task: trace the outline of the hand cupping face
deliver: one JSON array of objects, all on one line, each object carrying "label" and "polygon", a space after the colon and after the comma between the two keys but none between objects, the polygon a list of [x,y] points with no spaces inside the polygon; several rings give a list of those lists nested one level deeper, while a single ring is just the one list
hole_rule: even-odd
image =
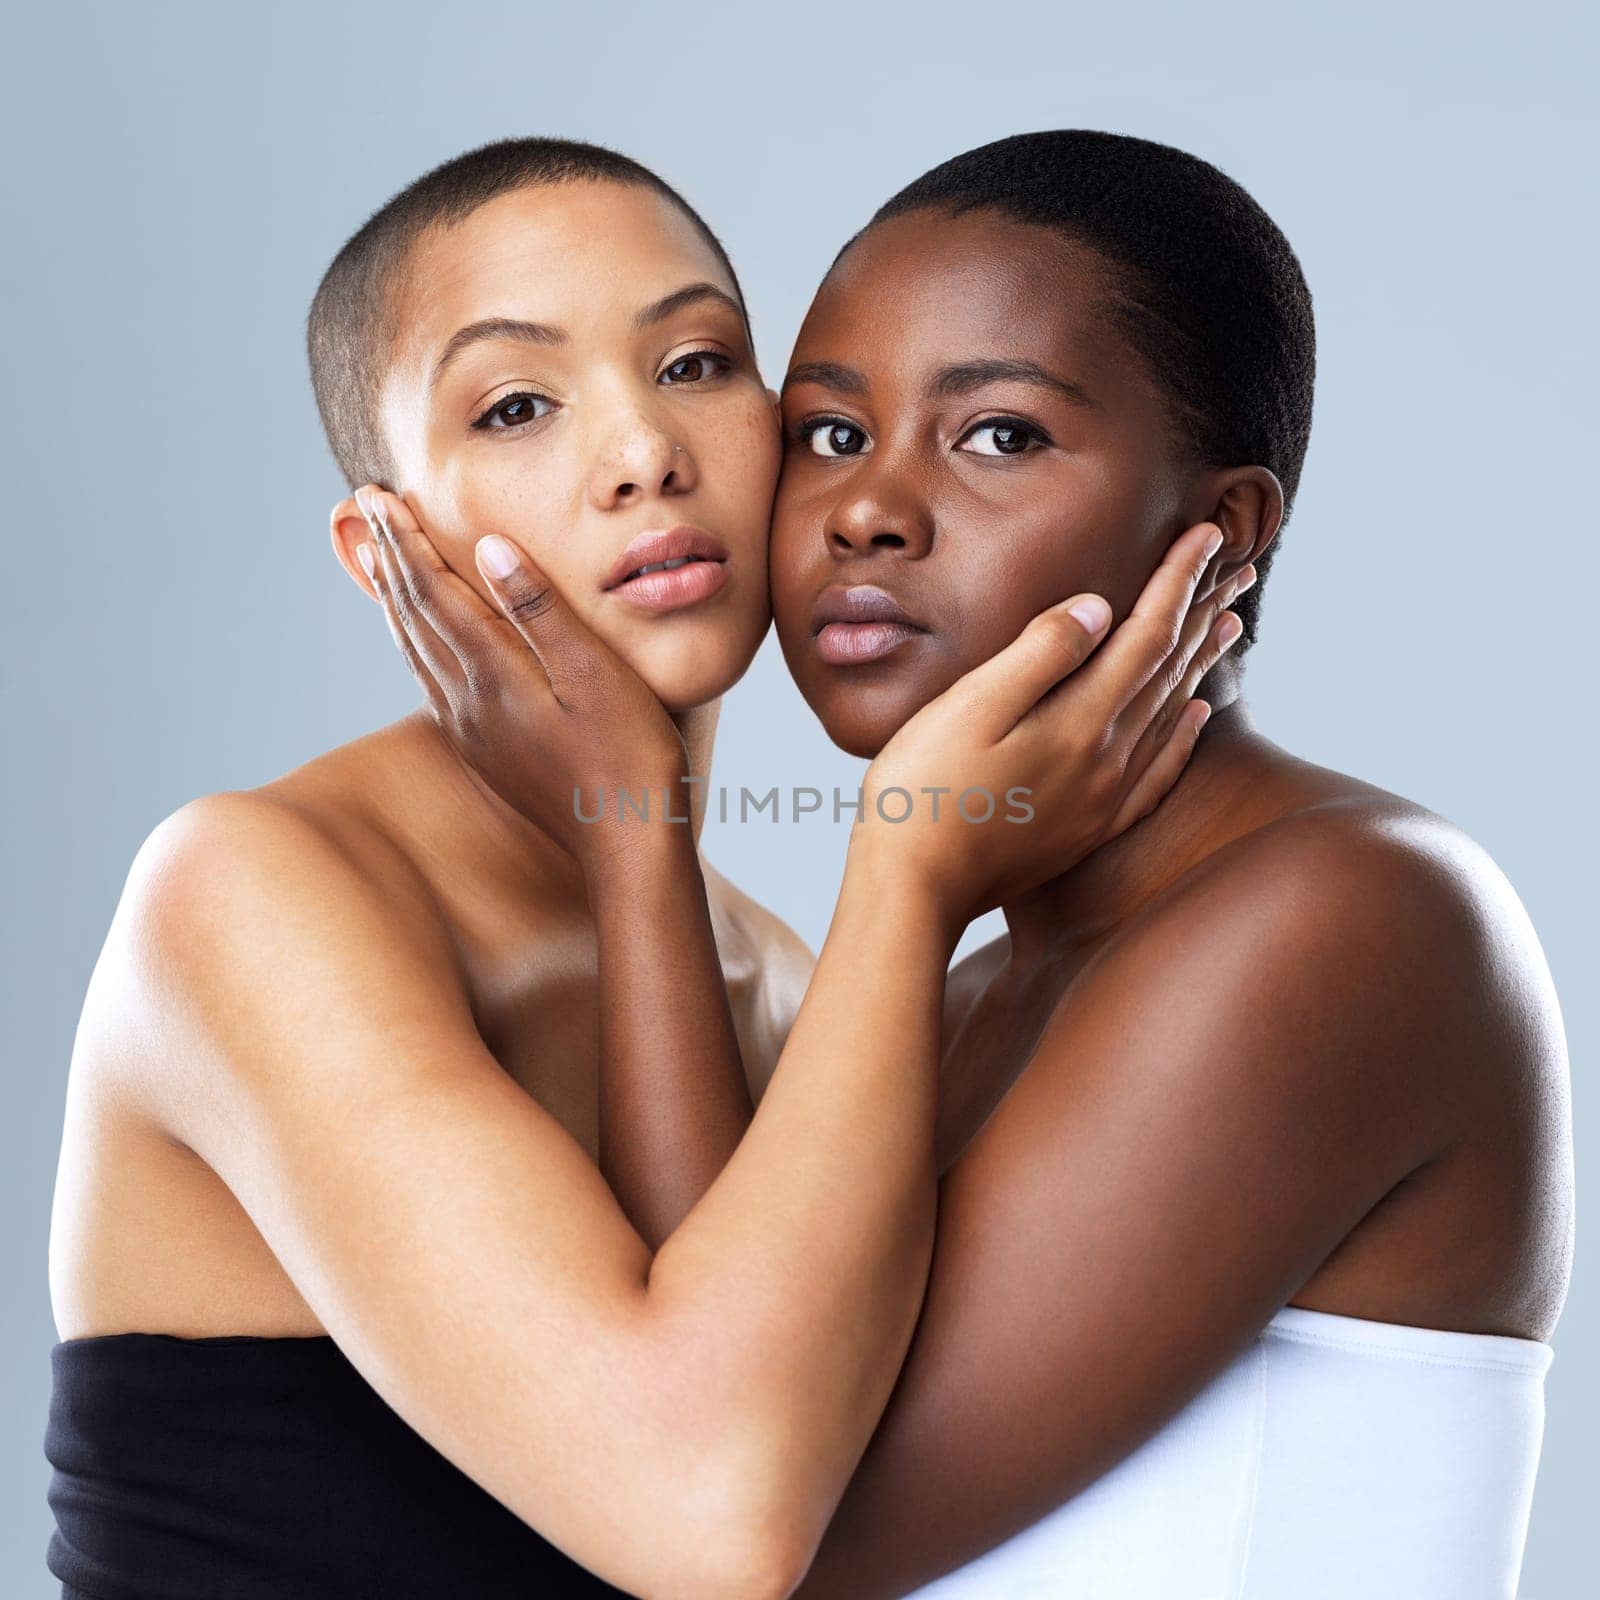
[{"label": "hand cupping face", "polygon": [[614,803],[597,809],[592,796],[677,794],[686,769],[686,751],[678,730],[643,680],[574,611],[528,557],[504,536],[490,535],[478,543],[478,571],[496,603],[491,605],[445,563],[403,497],[365,488],[357,495],[371,527],[371,573],[395,642],[423,688],[430,713],[454,749],[504,801],[582,860],[617,846],[617,830],[634,818]]}]

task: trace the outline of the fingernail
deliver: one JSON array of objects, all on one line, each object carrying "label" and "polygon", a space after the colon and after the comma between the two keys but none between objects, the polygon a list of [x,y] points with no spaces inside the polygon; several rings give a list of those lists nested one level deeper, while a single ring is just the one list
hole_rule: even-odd
[{"label": "fingernail", "polygon": [[1248,590],[1256,582],[1257,572],[1253,564],[1246,566],[1236,577],[1234,592],[1235,596]]},{"label": "fingernail", "polygon": [[370,524],[373,519],[372,498],[371,491],[364,486],[356,489],[354,497],[362,515]]},{"label": "fingernail", "polygon": [[1198,721],[1197,732],[1205,726],[1211,715],[1212,709],[1208,702],[1196,699],[1193,703],[1199,705],[1201,709]]},{"label": "fingernail", "polygon": [[1243,622],[1234,612],[1225,613],[1219,628],[1219,642],[1224,649],[1232,645],[1243,632]]},{"label": "fingernail", "polygon": [[1205,552],[1207,559],[1215,555],[1223,543],[1223,535],[1221,529],[1213,528],[1206,541]]},{"label": "fingernail", "polygon": [[373,547],[370,543],[364,542],[357,547],[357,554],[359,562],[369,579],[375,579],[375,553]]},{"label": "fingernail", "polygon": [[1067,609],[1089,633],[1097,632],[1105,626],[1110,618],[1110,606],[1104,599],[1098,596],[1087,596],[1074,601]]},{"label": "fingernail", "polygon": [[497,535],[490,535],[480,540],[476,546],[479,564],[489,576],[499,579],[507,577],[516,570],[519,564],[519,558],[515,549],[506,539]]}]

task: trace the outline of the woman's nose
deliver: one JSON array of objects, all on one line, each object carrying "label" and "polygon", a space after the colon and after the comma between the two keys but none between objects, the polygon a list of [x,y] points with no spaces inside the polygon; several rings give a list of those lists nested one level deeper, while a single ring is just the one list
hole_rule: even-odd
[{"label": "woman's nose", "polygon": [[857,483],[836,506],[824,525],[824,538],[830,554],[840,561],[884,551],[905,559],[920,559],[929,554],[933,543],[933,521],[922,498],[900,484],[879,479]]},{"label": "woman's nose", "polygon": [[686,493],[696,485],[696,469],[689,449],[646,419],[640,417],[610,439],[601,452],[591,479],[591,497],[599,510],[616,509],[655,497]]}]

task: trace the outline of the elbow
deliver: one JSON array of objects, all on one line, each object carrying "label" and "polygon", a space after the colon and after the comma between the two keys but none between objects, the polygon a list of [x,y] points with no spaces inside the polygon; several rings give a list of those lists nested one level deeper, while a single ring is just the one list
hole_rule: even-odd
[{"label": "elbow", "polygon": [[676,1518],[674,1570],[670,1577],[641,1591],[650,1600],[788,1600],[803,1581],[815,1553],[819,1531],[772,1499],[754,1499],[743,1485],[733,1493],[691,1491]]},{"label": "elbow", "polygon": [[797,1542],[784,1532],[755,1529],[736,1534],[718,1551],[701,1552],[696,1564],[700,1570],[682,1592],[685,1600],[692,1595],[694,1600],[789,1600],[804,1578],[809,1562],[808,1555],[799,1555]]}]

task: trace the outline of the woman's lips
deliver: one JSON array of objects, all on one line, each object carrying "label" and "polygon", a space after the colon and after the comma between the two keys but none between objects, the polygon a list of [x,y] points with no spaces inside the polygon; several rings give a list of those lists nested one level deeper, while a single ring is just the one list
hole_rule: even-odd
[{"label": "woman's lips", "polygon": [[648,532],[632,540],[615,563],[604,585],[605,591],[641,609],[657,612],[673,611],[699,602],[722,590],[727,581],[727,551],[720,542],[699,528],[683,525],[671,529]]},{"label": "woman's lips", "polygon": [[644,609],[660,612],[678,609],[701,601],[721,590],[727,581],[727,569],[724,562],[709,558],[697,558],[675,568],[647,572],[630,578],[608,591],[629,603]]},{"label": "woman's lips", "polygon": [[833,586],[823,592],[813,610],[811,623],[819,659],[830,665],[858,665],[877,661],[927,632],[894,597],[875,585]]},{"label": "woman's lips", "polygon": [[816,652],[824,662],[831,665],[852,665],[878,661],[911,640],[922,636],[922,630],[895,623],[845,623],[826,624],[816,636]]}]

